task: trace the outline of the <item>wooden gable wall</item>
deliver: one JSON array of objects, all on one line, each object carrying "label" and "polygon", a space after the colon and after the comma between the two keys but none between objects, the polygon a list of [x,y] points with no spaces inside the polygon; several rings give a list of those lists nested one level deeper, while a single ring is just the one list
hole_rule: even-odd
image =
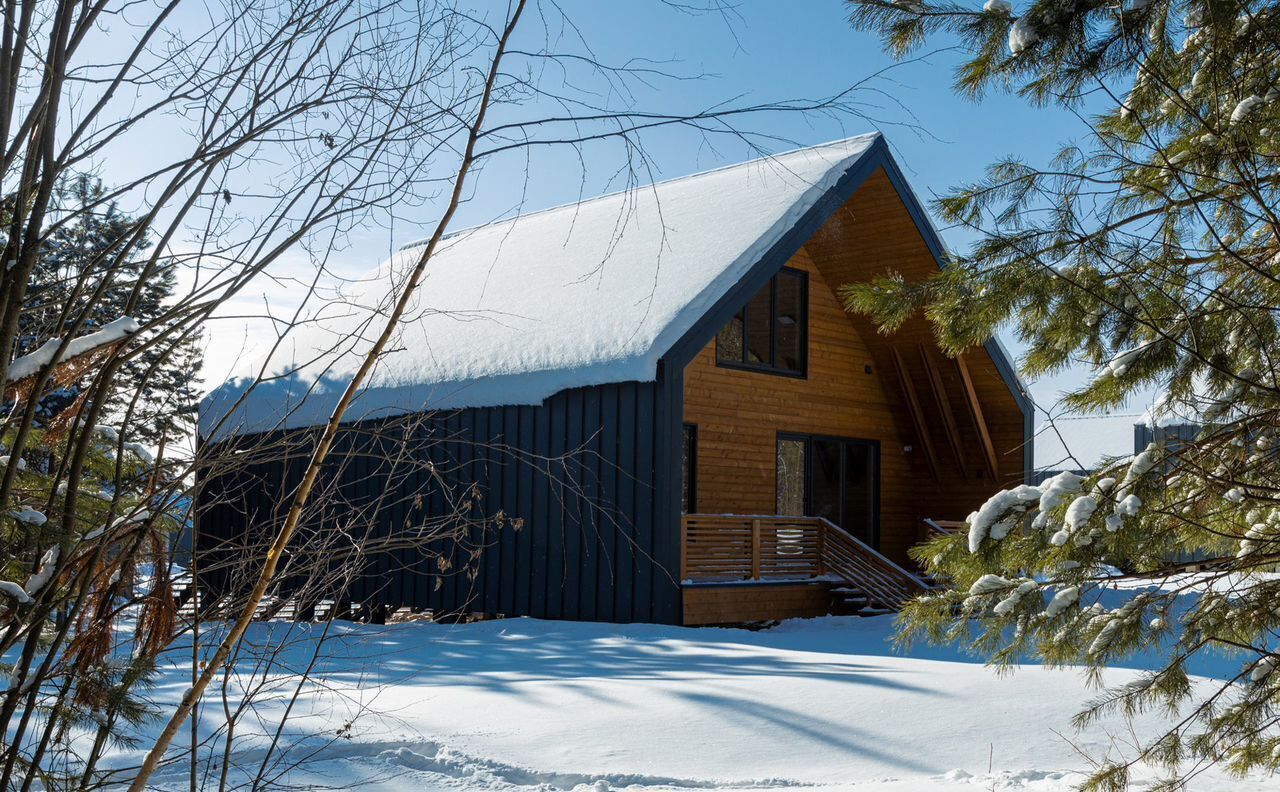
[{"label": "wooden gable wall", "polygon": [[[775,509],[776,439],[778,431],[877,440],[881,448],[880,547],[890,558],[905,562],[907,548],[919,540],[922,518],[961,520],[999,487],[1022,481],[1024,416],[989,353],[979,348],[963,355],[972,392],[981,410],[995,464],[994,477],[959,366],[936,350],[928,324],[915,317],[893,336],[880,335],[866,318],[848,316],[835,294],[839,286],[893,270],[913,279],[936,271],[937,264],[886,174],[878,170],[787,264],[809,273],[809,341],[807,378],[800,379],[716,366],[714,338],[689,364],[684,373],[684,419],[698,426],[697,511],[705,513],[773,513]],[[919,408],[911,410],[909,389]]]}]

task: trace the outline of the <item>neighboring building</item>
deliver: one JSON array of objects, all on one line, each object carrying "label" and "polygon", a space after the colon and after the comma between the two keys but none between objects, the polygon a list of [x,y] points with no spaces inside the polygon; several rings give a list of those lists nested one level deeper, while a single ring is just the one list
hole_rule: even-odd
[{"label": "neighboring building", "polygon": [[1184,421],[1177,422],[1164,422],[1152,424],[1145,422],[1136,423],[1133,428],[1134,436],[1134,454],[1139,453],[1153,442],[1161,444],[1172,456],[1181,446],[1195,441],[1202,428],[1200,424]]},{"label": "neighboring building", "polygon": [[[843,310],[836,289],[892,270],[916,280],[938,270],[943,248],[880,135],[869,135],[729,167],[453,234],[443,243],[397,342],[351,410],[332,465],[343,499],[308,526],[314,531],[377,500],[377,512],[342,525],[353,537],[390,535],[458,507],[440,489],[478,487],[473,513],[506,515],[462,541],[385,552],[356,573],[346,596],[365,605],[582,620],[727,623],[823,613],[837,600],[892,606],[919,587],[906,555],[925,519],[959,520],[998,488],[1025,480],[1031,470],[1031,406],[1004,352],[994,341],[953,361],[939,353],[927,322],[917,315],[891,336]],[[362,349],[358,330],[394,292],[390,285],[418,250],[410,246],[392,259],[338,312],[290,337],[289,354],[268,367],[288,374],[245,391],[245,381],[229,381],[202,404],[201,441],[251,447],[270,439],[299,440],[291,461],[267,460],[208,473],[201,494],[200,547],[209,559],[235,552],[246,536],[271,533],[304,460],[309,427],[323,423]],[[396,475],[396,458],[430,461],[433,474]],[[412,431],[393,427],[432,409]],[[212,573],[201,580],[216,591],[227,582]]]},{"label": "neighboring building", "polygon": [[[1065,470],[1083,476],[1094,472],[1104,460],[1120,458],[1141,452],[1154,442],[1162,445],[1167,453],[1165,465],[1171,465],[1182,445],[1195,441],[1202,429],[1201,425],[1190,421],[1164,419],[1153,423],[1145,420],[1130,424],[1130,415],[1075,417],[1058,421],[1057,428],[1063,437],[1049,431],[1047,426],[1041,427],[1035,452],[1057,467],[1038,467],[1031,476],[1031,483],[1039,484]],[[1068,466],[1065,462],[1079,462],[1089,467]],[[1132,429],[1132,445],[1124,434]]]}]

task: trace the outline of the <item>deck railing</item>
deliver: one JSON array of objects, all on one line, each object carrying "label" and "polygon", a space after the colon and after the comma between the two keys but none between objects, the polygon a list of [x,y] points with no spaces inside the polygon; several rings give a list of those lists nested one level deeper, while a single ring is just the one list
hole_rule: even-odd
[{"label": "deck railing", "polygon": [[800,580],[825,577],[835,578],[859,589],[884,606],[896,608],[907,599],[928,590],[930,586],[871,547],[824,518],[762,515],[724,515],[692,514],[682,517],[682,579],[697,582]]},{"label": "deck railing", "polygon": [[967,530],[967,523],[963,521],[945,520],[926,518],[921,522],[931,531],[936,535],[949,535]]},{"label": "deck railing", "polygon": [[967,524],[962,521],[943,520],[930,518],[924,518],[919,525],[918,542],[922,543],[930,541],[942,536],[947,536],[967,532]]}]

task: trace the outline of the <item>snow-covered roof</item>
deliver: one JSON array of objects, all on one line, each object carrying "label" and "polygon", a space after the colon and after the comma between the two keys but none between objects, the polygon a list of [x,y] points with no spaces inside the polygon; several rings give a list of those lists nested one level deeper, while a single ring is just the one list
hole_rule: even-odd
[{"label": "snow-covered roof", "polygon": [[[387,353],[346,415],[348,421],[435,409],[538,403],[564,388],[628,381],[653,381],[662,356],[871,150],[879,135],[868,134],[604,196],[451,234],[441,244]],[[207,438],[323,423],[366,352],[421,248],[410,244],[398,252],[341,300],[291,332],[264,367],[271,379],[251,386],[264,361],[249,362],[201,403],[201,434]],[[215,433],[215,426],[239,399],[231,415]]]}]

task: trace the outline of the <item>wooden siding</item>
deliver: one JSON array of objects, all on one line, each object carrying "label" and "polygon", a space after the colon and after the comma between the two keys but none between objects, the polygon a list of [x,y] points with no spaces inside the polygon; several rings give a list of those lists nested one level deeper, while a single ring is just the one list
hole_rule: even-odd
[{"label": "wooden siding", "polygon": [[[887,377],[892,375],[892,350],[899,349],[911,379],[921,391],[926,430],[940,456],[940,481],[933,483],[926,469],[919,485],[920,502],[928,516],[961,520],[997,488],[1023,482],[1027,468],[1024,456],[1026,433],[1025,418],[1018,401],[986,349],[977,348],[963,354],[990,435],[997,464],[995,483],[982,469],[984,453],[963,395],[964,388],[955,362],[946,358],[936,349],[932,327],[918,314],[891,336],[878,333],[867,318],[859,316],[848,319]],[[893,271],[912,281],[937,272],[939,265],[922,238],[887,175],[881,170],[872,175],[840,211],[836,212],[806,246],[830,283],[842,284],[867,280]],[[933,400],[921,349],[928,354],[941,378],[960,434],[960,445],[969,464],[962,470],[947,452],[945,420]],[[907,422],[902,426],[917,447],[921,444]],[[897,403],[902,397],[889,384],[887,391]]]},{"label": "wooden siding", "polygon": [[779,619],[821,616],[829,612],[831,597],[828,583],[811,583],[789,584],[766,583],[762,584],[688,585],[684,587],[684,625],[689,626],[720,624],[732,624]]},{"label": "wooden siding", "polygon": [[[1022,479],[1024,417],[991,357],[981,348],[965,355],[997,458],[997,481],[984,471],[984,450],[972,420],[956,364],[937,352],[928,324],[916,317],[893,336],[880,335],[865,318],[848,316],[834,292],[840,285],[896,270],[913,279],[937,270],[937,264],[885,173],[878,170],[787,264],[810,273],[808,377],[800,379],[716,366],[713,338],[685,369],[684,421],[698,426],[697,512],[756,514],[775,512],[776,437],[779,432],[871,439],[880,442],[880,548],[891,560],[907,562],[906,550],[919,539],[922,518],[961,519],[1001,485]],[[923,430],[916,430],[894,359],[895,348],[902,359],[906,378],[918,395]],[[937,460],[937,480],[926,459],[926,439]],[[966,465],[959,464],[951,445],[953,438]],[[934,395],[937,381],[943,385],[942,404]]]},{"label": "wooden siding", "polygon": [[893,560],[903,560],[912,535],[911,460],[901,450],[910,440],[903,436],[873,357],[853,328],[830,286],[804,249],[788,265],[809,272],[809,328],[808,377],[802,379],[716,366],[714,339],[685,370],[684,421],[698,426],[697,511],[702,513],[773,514],[776,506],[776,438],[779,432],[838,436],[881,441],[881,497],[880,546]]},{"label": "wooden siding", "polygon": [[[406,435],[396,421],[366,422],[343,428],[326,468],[325,486],[334,486],[326,506],[307,517],[300,542],[316,532],[380,538],[446,515],[474,483],[480,497],[467,514],[474,519],[491,518],[459,542],[439,541],[421,548],[402,547],[367,558],[348,586],[346,599],[372,607],[416,607],[446,614],[482,613],[585,620],[680,622],[678,524],[656,531],[662,503],[679,494],[662,485],[657,474],[664,457],[662,437],[653,430],[661,411],[662,383],[623,383],[559,392],[540,406],[476,408],[427,417]],[[257,545],[277,526],[309,451],[305,431],[286,434],[291,450],[225,474],[205,477],[199,502],[200,548],[209,565]],[[223,575],[205,574],[200,584],[216,593],[230,585]],[[427,472],[425,461],[430,461],[451,492]],[[280,593],[287,597],[295,583],[285,575]],[[447,558],[451,569],[441,572],[437,558]],[[506,518],[499,523],[490,519],[500,510]],[[238,441],[256,445],[262,437]]]}]

